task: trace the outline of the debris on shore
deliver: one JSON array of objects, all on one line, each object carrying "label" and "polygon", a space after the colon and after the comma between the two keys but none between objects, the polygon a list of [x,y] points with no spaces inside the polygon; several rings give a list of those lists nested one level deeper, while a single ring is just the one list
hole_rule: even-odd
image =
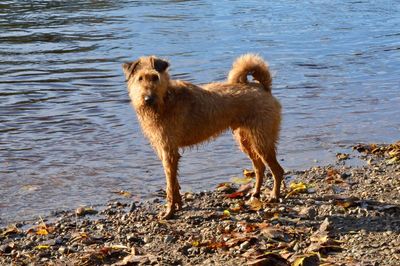
[{"label": "debris on shore", "polygon": [[[159,220],[158,213],[164,209],[162,200],[156,199],[150,202],[129,202],[124,196],[127,192],[119,192],[122,200],[110,202],[102,207],[83,207],[70,211],[61,211],[50,217],[42,218],[35,222],[22,222],[0,229],[0,265],[191,265],[334,265],[399,265],[400,256],[400,142],[389,145],[358,145],[354,147],[366,163],[361,166],[347,166],[346,161],[353,156],[346,154],[337,155],[337,164],[321,167],[314,167],[305,171],[293,171],[285,174],[287,186],[279,203],[267,203],[266,198],[269,192],[266,188],[260,199],[249,199],[254,180],[252,171],[245,170],[243,178],[234,178],[232,182],[220,184],[214,191],[195,193],[183,193],[184,207],[172,220]],[[264,189],[273,183],[267,176]]]}]

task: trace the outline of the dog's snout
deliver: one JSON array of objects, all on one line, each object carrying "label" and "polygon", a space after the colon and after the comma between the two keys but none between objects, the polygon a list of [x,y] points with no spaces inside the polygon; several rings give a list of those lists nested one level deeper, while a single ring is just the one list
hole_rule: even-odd
[{"label": "dog's snout", "polygon": [[144,98],[145,103],[148,105],[153,105],[155,101],[155,96],[153,95],[146,95]]}]

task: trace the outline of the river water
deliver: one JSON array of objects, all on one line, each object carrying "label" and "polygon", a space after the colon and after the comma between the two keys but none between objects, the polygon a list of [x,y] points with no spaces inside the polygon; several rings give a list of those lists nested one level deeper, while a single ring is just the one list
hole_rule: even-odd
[{"label": "river water", "polygon": [[[155,191],[165,186],[162,166],[141,134],[134,112],[129,103],[120,63],[145,55],[153,54],[170,59],[172,77],[198,83],[224,79],[235,57],[246,52],[257,52],[268,60],[274,75],[273,93],[279,98],[283,106],[283,124],[278,156],[286,169],[304,169],[313,165],[332,162],[337,152],[359,142],[390,142],[400,139],[400,6],[397,0],[377,1],[97,1],[82,0],[60,1],[1,1],[0,6],[0,224],[20,219],[35,218],[56,209],[73,208],[86,204],[98,204],[114,196],[113,191],[124,190],[132,192],[135,200],[151,198]],[[181,165],[180,178],[184,191],[211,189],[218,183],[226,181],[252,165],[249,160],[240,152],[228,132],[215,141],[184,152]]]}]

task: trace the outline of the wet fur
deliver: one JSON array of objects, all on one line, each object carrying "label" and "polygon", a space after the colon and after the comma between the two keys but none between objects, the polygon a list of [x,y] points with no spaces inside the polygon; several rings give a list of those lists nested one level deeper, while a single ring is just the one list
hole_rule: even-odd
[{"label": "wet fur", "polygon": [[[177,177],[179,154],[179,149],[188,146],[192,146],[216,137],[226,130],[231,129],[242,151],[246,153],[252,161],[256,174],[256,182],[253,196],[258,197],[263,179],[266,165],[270,167],[274,177],[274,187],[270,197],[272,201],[278,200],[280,192],[280,186],[283,176],[283,170],[276,159],[276,146],[279,136],[281,116],[281,106],[278,101],[271,93],[271,77],[268,66],[262,58],[253,54],[246,54],[236,60],[226,82],[211,83],[199,86],[183,81],[170,79],[167,70],[169,63],[153,56],[149,57],[143,57],[133,62],[124,64],[123,67],[128,86],[129,95],[136,112],[143,131],[163,163],[165,173],[167,181],[167,211],[162,218],[170,218],[176,209],[180,209],[182,204]],[[156,100],[150,106],[144,99],[150,97]],[[248,82],[247,77],[250,73],[256,82]]]}]

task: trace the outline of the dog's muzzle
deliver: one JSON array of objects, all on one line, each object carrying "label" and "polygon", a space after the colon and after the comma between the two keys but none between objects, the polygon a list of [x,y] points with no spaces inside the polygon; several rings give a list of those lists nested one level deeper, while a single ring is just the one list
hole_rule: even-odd
[{"label": "dog's muzzle", "polygon": [[146,105],[151,106],[155,104],[156,98],[154,95],[147,95],[144,97],[144,101]]}]

